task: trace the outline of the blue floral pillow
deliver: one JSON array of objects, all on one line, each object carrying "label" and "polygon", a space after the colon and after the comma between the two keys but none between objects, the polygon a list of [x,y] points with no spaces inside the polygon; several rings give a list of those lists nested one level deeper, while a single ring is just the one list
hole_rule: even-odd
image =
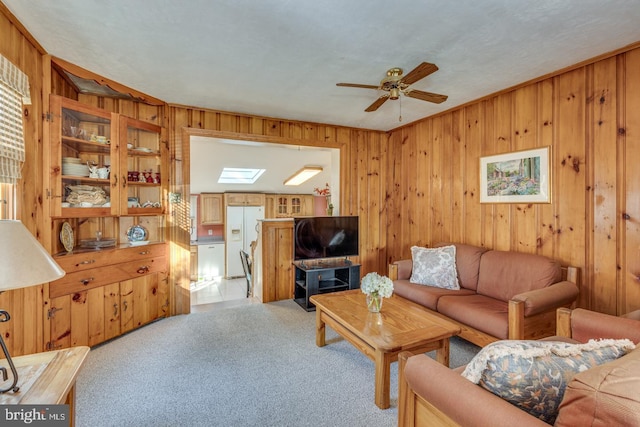
[{"label": "blue floral pillow", "polygon": [[577,373],[619,358],[635,348],[634,344],[629,340],[607,340],[591,340],[585,344],[575,344],[547,341],[499,341],[488,345],[482,349],[466,367],[461,375],[523,410],[549,424],[553,424],[558,414],[558,408],[562,400],[566,386]]},{"label": "blue floral pillow", "polygon": [[427,248],[415,246],[411,247],[413,264],[410,282],[425,285],[448,289],[458,290],[460,287],[458,280],[456,266],[456,249],[454,245],[435,248]]}]

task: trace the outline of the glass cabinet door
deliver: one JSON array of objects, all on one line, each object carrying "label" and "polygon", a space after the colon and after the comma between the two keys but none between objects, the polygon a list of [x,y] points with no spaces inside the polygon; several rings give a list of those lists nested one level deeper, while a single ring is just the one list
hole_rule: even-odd
[{"label": "glass cabinet door", "polygon": [[155,215],[165,213],[167,196],[166,192],[168,181],[168,169],[164,160],[168,157],[168,148],[162,141],[162,127],[126,117],[120,117],[120,146],[122,154],[120,158],[120,207],[121,215]]},{"label": "glass cabinet door", "polygon": [[52,141],[50,151],[50,187],[48,196],[51,204],[52,217],[90,217],[116,215],[118,211],[117,189],[118,184],[117,167],[118,169],[117,122],[115,114],[60,97],[51,96],[51,123]]}]

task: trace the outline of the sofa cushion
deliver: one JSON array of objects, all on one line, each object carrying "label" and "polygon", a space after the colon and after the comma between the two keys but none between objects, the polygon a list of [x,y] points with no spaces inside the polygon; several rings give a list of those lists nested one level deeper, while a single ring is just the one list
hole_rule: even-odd
[{"label": "sofa cushion", "polygon": [[411,247],[413,266],[410,282],[414,283],[448,289],[460,289],[457,276],[456,267],[456,249],[454,245],[437,248],[427,248],[415,246]]},{"label": "sofa cushion", "polygon": [[567,386],[556,421],[556,426],[581,426],[586,425],[595,427],[622,426],[640,425],[640,396],[638,392],[640,385],[640,348],[619,359],[577,374]]},{"label": "sofa cushion", "polygon": [[500,339],[508,339],[508,303],[481,295],[458,296],[443,296],[438,299],[437,306],[437,311],[445,316]]},{"label": "sofa cushion", "polygon": [[454,290],[421,285],[412,283],[408,280],[396,280],[394,283],[394,293],[402,297],[435,311],[437,308],[437,303],[440,297],[447,295],[473,295],[476,293],[472,290],[464,289]]},{"label": "sofa cushion", "polygon": [[482,255],[480,264],[477,291],[480,294],[504,301],[508,301],[515,295],[525,292],[546,287],[562,280],[562,272],[560,264],[556,261],[543,256],[509,251],[488,251]]},{"label": "sofa cushion", "polygon": [[577,373],[619,358],[633,349],[635,345],[629,340],[591,340],[585,344],[570,344],[561,342],[541,341],[523,341],[511,340],[492,343],[483,348],[466,367],[461,375],[534,416],[550,424],[554,423],[567,385]]},{"label": "sofa cushion", "polygon": [[435,247],[439,247],[453,245],[456,247],[456,266],[460,287],[473,290],[477,290],[480,261],[482,254],[489,250],[486,248],[463,244],[455,243],[446,243],[442,242],[435,245]]}]

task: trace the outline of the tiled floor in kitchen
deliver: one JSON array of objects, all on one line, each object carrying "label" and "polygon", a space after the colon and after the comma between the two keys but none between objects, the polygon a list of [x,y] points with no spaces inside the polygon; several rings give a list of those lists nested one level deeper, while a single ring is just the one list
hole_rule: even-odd
[{"label": "tiled floor in kitchen", "polygon": [[247,304],[254,302],[254,298],[251,297],[247,298],[247,287],[246,280],[243,276],[242,278],[229,279],[217,278],[213,280],[196,282],[191,283],[191,312],[204,311],[225,306]]}]

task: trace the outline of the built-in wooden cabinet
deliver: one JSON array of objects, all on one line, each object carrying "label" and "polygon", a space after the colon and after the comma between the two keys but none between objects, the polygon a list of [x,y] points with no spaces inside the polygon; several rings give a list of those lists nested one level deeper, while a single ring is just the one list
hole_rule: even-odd
[{"label": "built-in wooden cabinet", "polygon": [[46,349],[55,349],[80,345],[95,345],[169,314],[168,256],[166,240],[166,214],[169,188],[168,147],[164,127],[110,112],[63,97],[50,95],[50,110],[46,115],[51,137],[44,164],[48,173],[48,187],[45,192],[48,199],[52,231],[60,239],[52,239],[50,251],[67,275],[45,286]]},{"label": "built-in wooden cabinet", "polygon": [[158,215],[166,212],[168,181],[168,148],[162,127],[113,113],[62,97],[51,95],[49,122],[51,133],[50,154],[46,164],[49,175],[49,187],[46,194],[49,200],[51,216],[64,218],[136,215]]},{"label": "built-in wooden cabinet", "polygon": [[63,278],[50,283],[48,289],[49,296],[45,315],[50,327],[50,340],[45,347],[50,350],[80,345],[93,346],[159,318],[169,315],[168,263],[166,243],[145,246],[120,249],[81,252],[57,256],[56,261],[67,273]]},{"label": "built-in wooden cabinet", "polygon": [[202,193],[200,196],[200,223],[203,225],[216,225],[224,223],[224,207],[223,194],[207,193]]},{"label": "built-in wooden cabinet", "polygon": [[226,206],[265,206],[265,195],[258,193],[224,193],[225,203]]},{"label": "built-in wooden cabinet", "polygon": [[272,218],[286,218],[304,216],[312,216],[314,213],[314,199],[312,195],[298,194],[277,194],[267,196],[267,217]]}]

